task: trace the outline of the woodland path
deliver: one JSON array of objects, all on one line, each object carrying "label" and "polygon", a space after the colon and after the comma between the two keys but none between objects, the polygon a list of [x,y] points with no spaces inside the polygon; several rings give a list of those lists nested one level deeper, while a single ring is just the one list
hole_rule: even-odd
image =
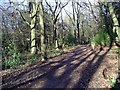
[{"label": "woodland path", "polygon": [[56,57],[52,58],[46,62],[42,63],[39,62],[31,66],[25,68],[24,70],[16,72],[12,74],[3,76],[3,87],[8,87],[13,89],[20,88],[29,88],[29,89],[30,90],[30,88],[110,88],[111,87],[109,82],[105,79],[103,71],[105,68],[107,69],[106,74],[107,72],[106,77],[112,77],[116,78],[117,77],[118,65],[118,59],[116,54],[114,53],[111,54],[109,51],[109,48],[104,48],[104,50],[100,52],[99,50],[92,51],[89,45],[80,45],[75,48],[63,54]]}]

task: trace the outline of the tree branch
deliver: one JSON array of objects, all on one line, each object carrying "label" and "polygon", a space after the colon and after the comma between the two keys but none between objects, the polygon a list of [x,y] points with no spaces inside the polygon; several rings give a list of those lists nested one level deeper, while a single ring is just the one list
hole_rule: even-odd
[{"label": "tree branch", "polygon": [[55,0],[56,6],[55,5],[55,10],[52,12],[55,13],[58,7],[58,1]]},{"label": "tree branch", "polygon": [[[28,25],[30,25],[28,21],[27,23],[27,21],[24,17],[20,11],[20,10],[15,7],[15,3],[13,1],[9,0],[9,3],[14,5],[15,10],[17,10],[22,18],[26,23]],[[23,2],[22,1],[22,3],[23,3]]]},{"label": "tree branch", "polygon": [[22,18],[25,22],[26,24],[30,26],[29,22],[27,22],[27,21],[24,17],[20,11],[21,10],[16,9],[19,13]]},{"label": "tree branch", "polygon": [[68,4],[70,0],[68,2],[61,7],[60,8],[61,1],[59,5],[60,9],[55,18],[54,23],[55,24],[60,13],[64,7]]},{"label": "tree branch", "polygon": [[65,9],[64,10],[69,17],[72,22],[73,25],[75,25],[75,24],[72,19],[70,15],[69,15]]},{"label": "tree branch", "polygon": [[54,13],[52,9],[52,8],[49,3],[45,0],[46,4],[48,5],[51,12]]},{"label": "tree branch", "polygon": [[93,15],[93,16],[97,22],[98,22],[98,21],[94,13],[91,2],[88,0],[89,4],[90,4],[91,12]]}]

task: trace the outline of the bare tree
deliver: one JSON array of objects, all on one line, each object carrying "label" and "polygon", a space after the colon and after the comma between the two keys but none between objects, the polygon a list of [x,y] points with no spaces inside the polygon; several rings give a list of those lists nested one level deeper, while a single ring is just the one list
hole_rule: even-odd
[{"label": "bare tree", "polygon": [[55,48],[58,49],[58,42],[57,37],[57,33],[56,28],[57,30],[56,24],[58,20],[59,14],[60,16],[60,13],[64,7],[68,4],[70,0],[68,1],[63,5],[60,1],[56,0],[55,1],[55,8],[53,9],[51,5],[45,0],[45,1],[48,6],[50,11],[51,11],[52,15],[52,21],[53,27],[52,25],[53,29],[53,43],[55,44]]}]

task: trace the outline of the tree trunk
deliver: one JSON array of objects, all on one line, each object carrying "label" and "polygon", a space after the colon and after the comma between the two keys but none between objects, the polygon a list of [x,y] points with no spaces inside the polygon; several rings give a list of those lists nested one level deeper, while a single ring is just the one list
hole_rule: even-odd
[{"label": "tree trunk", "polygon": [[80,44],[80,35],[79,22],[79,14],[77,14],[77,24],[78,36],[77,40],[78,38],[78,44]]},{"label": "tree trunk", "polygon": [[58,44],[57,35],[56,28],[57,30],[56,26],[55,15],[53,15],[53,43],[56,49],[58,49]]},{"label": "tree trunk", "polygon": [[64,51],[64,31],[63,18],[62,13],[61,11],[61,15],[62,25],[62,31],[61,35],[62,41],[62,46],[61,44],[62,48],[62,51]]},{"label": "tree trunk", "polygon": [[110,4],[109,2],[109,11],[112,17],[113,23],[113,33],[114,33],[113,37],[115,40],[116,43],[120,37],[120,34],[118,33],[119,31],[120,30],[118,21],[114,11],[114,9],[111,2]]},{"label": "tree trunk", "polygon": [[36,11],[36,7],[34,3],[33,2],[29,2],[30,15],[31,21],[30,27],[31,29],[31,54],[35,54],[36,52],[35,38],[35,28],[36,16],[35,17]]},{"label": "tree trunk", "polygon": [[73,0],[72,2],[73,14],[73,18],[74,26],[73,24],[74,32],[75,41],[74,42],[76,46],[77,42],[76,31],[75,26],[76,28],[75,21],[75,2]]},{"label": "tree trunk", "polygon": [[55,44],[55,48],[58,49],[58,43],[57,36],[56,25],[54,23],[54,36]]},{"label": "tree trunk", "polygon": [[44,39],[45,41],[44,34],[44,27],[43,14],[43,6],[41,1],[39,7],[40,11],[39,16],[40,20],[39,24],[40,22],[40,29],[41,37],[40,35],[41,45],[41,61],[44,61],[45,59],[45,44]]}]

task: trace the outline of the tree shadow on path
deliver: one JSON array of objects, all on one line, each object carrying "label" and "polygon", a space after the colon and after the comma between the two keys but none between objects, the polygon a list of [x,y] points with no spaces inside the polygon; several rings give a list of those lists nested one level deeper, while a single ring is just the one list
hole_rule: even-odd
[{"label": "tree shadow on path", "polygon": [[[98,57],[98,54],[101,52],[98,52],[88,64],[84,70],[83,69],[82,73],[80,77],[82,78],[80,78],[78,83],[73,87],[76,88],[88,88],[89,83],[91,80],[93,76],[97,70],[104,59],[107,53],[110,51],[111,47],[103,54],[101,55],[100,56],[98,59],[94,59]],[[95,63],[94,62],[93,64],[94,60],[96,60]]]},{"label": "tree shadow on path", "polygon": [[[31,78],[31,79],[16,85],[14,85],[10,88],[15,89],[17,89],[15,88],[21,87],[21,86],[30,88],[31,87],[48,88],[65,88],[70,87],[67,85],[70,85],[72,79],[71,75],[78,67],[82,67],[82,65],[91,55],[95,55],[94,56],[88,63],[85,64],[87,64],[85,68],[84,68],[80,71],[78,72],[80,73],[79,78],[80,76],[79,81],[71,88],[81,88],[88,87],[88,85],[91,79],[96,71],[99,67],[105,56],[108,52],[110,49],[107,50],[104,54],[99,57],[98,56],[99,52],[98,51],[96,55],[95,52],[90,50],[90,48],[85,46],[86,47],[80,47],[76,49],[69,53],[67,57],[65,57],[60,60],[53,62],[58,64],[52,67],[50,67],[50,69],[43,74],[39,76],[34,77],[36,78]],[[41,68],[39,67],[40,68],[35,68],[34,67],[33,72],[37,72],[41,73]],[[62,69],[62,73],[61,74],[56,76],[56,73],[61,70],[59,69]],[[21,74],[22,76],[20,77],[24,77],[24,76],[26,73],[22,74]],[[96,62],[94,64],[93,61],[96,60]],[[73,62],[78,62],[74,64],[73,63]],[[47,68],[46,66],[43,68]],[[79,77],[75,77],[73,78],[77,78]],[[52,62],[50,65],[53,64]],[[97,61],[96,58],[98,58]],[[45,83],[42,83],[43,82]]]}]

